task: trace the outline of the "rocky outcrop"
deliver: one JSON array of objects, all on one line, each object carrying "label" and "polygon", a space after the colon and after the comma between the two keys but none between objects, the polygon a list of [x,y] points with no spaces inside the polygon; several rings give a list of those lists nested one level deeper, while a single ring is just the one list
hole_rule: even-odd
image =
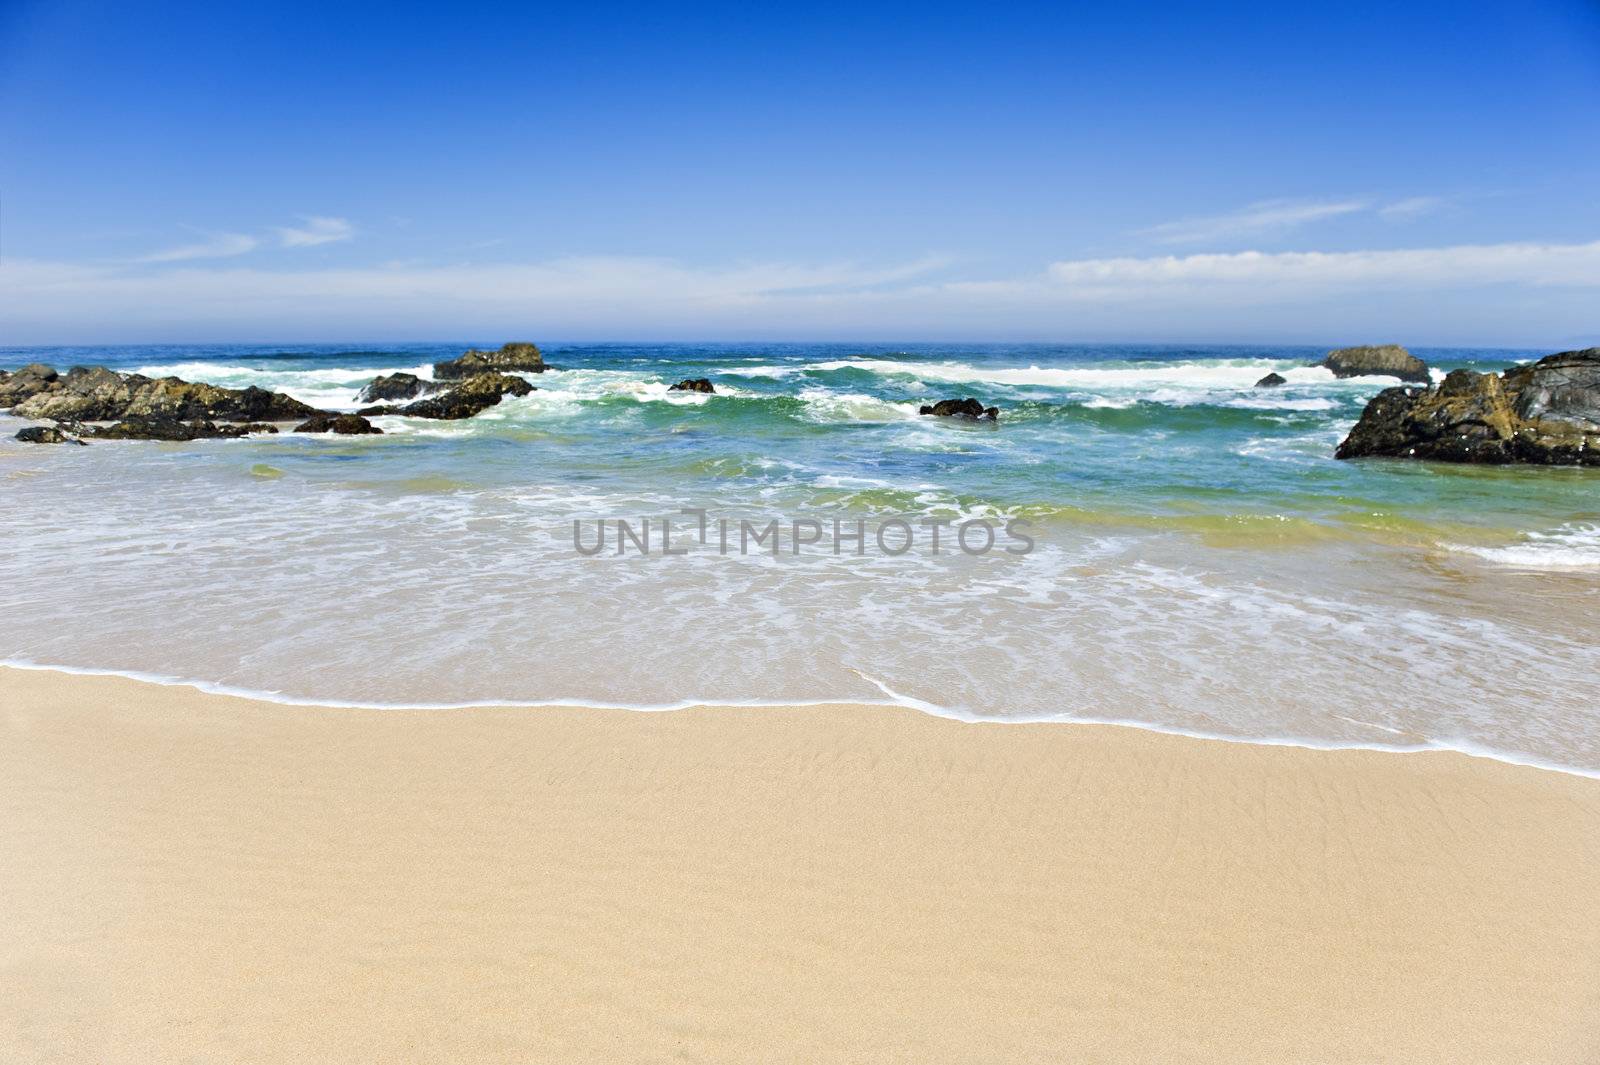
[{"label": "rocky outcrop", "polygon": [[18,441],[30,443],[51,444],[71,443],[81,445],[85,443],[73,435],[58,427],[50,426],[29,426],[18,431],[14,436]]},{"label": "rocky outcrop", "polygon": [[1257,381],[1253,387],[1258,388],[1267,388],[1280,387],[1287,384],[1287,379],[1275,372],[1266,375]]},{"label": "rocky outcrop", "polygon": [[364,388],[358,397],[360,402],[369,403],[413,399],[419,396],[441,390],[447,386],[438,382],[423,379],[409,373],[378,376]]},{"label": "rocky outcrop", "polygon": [[34,364],[11,375],[0,389],[0,407],[9,406],[16,417],[62,421],[112,421],[121,419],[212,420],[238,422],[299,420],[316,413],[316,409],[286,395],[258,388],[232,389],[209,384],[188,382],[176,377],[153,379],[136,374],[125,374],[97,366],[72,368],[65,376],[42,364]]},{"label": "rocky outcrop", "polygon": [[1426,363],[1410,354],[1403,346],[1390,345],[1352,347],[1331,351],[1323,361],[1317,364],[1331,370],[1338,379],[1362,376],[1393,376],[1405,381],[1428,384],[1431,380]]},{"label": "rocky outcrop", "polygon": [[533,373],[542,373],[548,368],[543,360],[542,354],[535,344],[523,342],[510,342],[495,351],[470,349],[459,358],[434,364],[434,377],[440,381],[465,379],[489,371],[511,371]]},{"label": "rocky outcrop", "polygon": [[714,394],[715,390],[710,380],[705,378],[686,379],[670,386],[668,391],[687,391],[708,394]]},{"label": "rocky outcrop", "polygon": [[256,433],[277,433],[276,426],[264,423],[232,424],[219,425],[208,419],[182,419],[162,416],[125,419],[110,426],[85,428],[82,434],[98,439],[129,440],[191,441],[196,439],[237,438]]},{"label": "rocky outcrop", "polygon": [[971,419],[984,418],[993,421],[998,419],[999,407],[984,407],[977,399],[968,397],[963,399],[945,399],[931,405],[920,406],[919,414],[949,417],[963,417]]},{"label": "rocky outcrop", "polygon": [[358,414],[364,416],[397,415],[446,420],[456,420],[468,418],[500,402],[505,395],[522,396],[534,391],[534,387],[521,377],[495,372],[477,374],[440,394],[399,407],[391,406],[378,406],[361,409]]},{"label": "rocky outcrop", "polygon": [[7,375],[4,381],[0,381],[0,408],[11,408],[40,392],[54,388],[59,376],[52,367],[39,363],[33,363]]},{"label": "rocky outcrop", "polygon": [[297,433],[331,433],[341,435],[353,435],[380,434],[384,431],[372,425],[366,418],[356,414],[337,414],[319,413],[295,427],[293,431]]},{"label": "rocky outcrop", "polygon": [[1600,348],[1556,354],[1495,376],[1462,369],[1451,372],[1437,387],[1423,388],[1387,388],[1372,400],[1335,455],[1341,459],[1378,456],[1489,464],[1515,463],[1600,466]]}]

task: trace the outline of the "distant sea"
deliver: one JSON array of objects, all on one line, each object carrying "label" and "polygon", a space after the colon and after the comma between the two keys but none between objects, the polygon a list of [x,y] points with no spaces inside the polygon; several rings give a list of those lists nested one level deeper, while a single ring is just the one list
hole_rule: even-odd
[{"label": "distant sea", "polygon": [[[201,443],[99,442],[87,448],[27,446],[9,439],[22,422],[0,416],[0,578],[9,600],[0,659],[133,673],[301,700],[390,705],[569,702],[659,708],[694,702],[892,701],[966,718],[1117,720],[1205,735],[1335,746],[1444,747],[1587,772],[1600,771],[1600,471],[1334,461],[1333,449],[1386,379],[1337,380],[1313,364],[1325,348],[948,345],[617,344],[549,347],[536,391],[462,422],[380,418],[384,436],[348,438],[286,434]],[[316,406],[351,409],[374,374],[428,369],[473,344],[377,346],[169,346],[0,350],[0,367],[85,364],[286,392]],[[665,518],[683,555],[614,550],[615,521]],[[1498,370],[1548,351],[1416,349],[1434,369]],[[918,405],[965,395],[1002,408],[997,424],[920,417]],[[963,522],[998,530],[994,548],[970,553],[952,541]],[[778,520],[780,540],[739,553],[740,521],[759,531]],[[835,523],[865,530],[865,550],[830,547]],[[716,395],[668,391],[671,382],[699,376],[714,381]],[[827,534],[795,551],[796,521]],[[596,540],[601,518],[611,523],[605,551],[583,554]],[[735,532],[725,554],[716,535],[722,521]],[[1251,387],[1274,370],[1287,386]]]}]

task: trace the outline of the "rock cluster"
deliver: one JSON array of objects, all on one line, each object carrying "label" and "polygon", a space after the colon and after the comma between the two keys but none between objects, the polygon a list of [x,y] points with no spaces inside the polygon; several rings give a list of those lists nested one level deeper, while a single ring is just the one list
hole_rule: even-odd
[{"label": "rock cluster", "polygon": [[1369,403],[1361,418],[1335,453],[1339,459],[1379,456],[1490,464],[1516,463],[1600,466],[1600,348],[1555,354],[1497,375],[1462,369],[1451,372],[1439,385],[1423,389],[1399,387],[1384,390]]},{"label": "rock cluster", "polygon": [[208,419],[237,422],[294,420],[315,413],[315,409],[286,395],[254,387],[234,389],[203,383],[190,383],[176,377],[153,379],[137,374],[125,374],[97,366],[71,368],[64,376],[41,364],[32,364],[10,375],[0,386],[0,407],[10,407],[13,415],[24,418],[65,422],[111,421],[125,419],[144,421],[188,421]]},{"label": "rock cluster", "polygon": [[939,401],[931,405],[922,405],[919,410],[919,414],[949,417],[963,417],[971,419],[987,419],[993,421],[998,420],[999,408],[992,406],[986,408],[975,398],[968,397],[963,399],[948,399]]},{"label": "rock cluster", "polygon": [[715,390],[710,380],[705,378],[698,378],[694,379],[685,379],[668,387],[670,391],[689,391],[708,394],[714,394]]},{"label": "rock cluster", "polygon": [[1393,376],[1405,381],[1427,384],[1431,381],[1427,365],[1400,345],[1385,345],[1352,347],[1331,351],[1318,365],[1331,370],[1338,379],[1362,376]]},{"label": "rock cluster", "polygon": [[188,441],[199,439],[236,439],[256,433],[278,433],[277,426],[266,423],[245,423],[219,424],[207,418],[184,419],[162,416],[125,419],[109,426],[79,428],[81,435],[98,439]]},{"label": "rock cluster", "polygon": [[377,406],[360,409],[357,413],[362,416],[395,415],[447,420],[457,420],[471,417],[485,409],[498,404],[505,395],[522,396],[534,391],[534,387],[521,377],[495,372],[483,372],[466,379],[443,393],[402,406]]},{"label": "rock cluster", "polygon": [[470,349],[457,359],[434,363],[434,377],[441,381],[465,379],[488,371],[542,373],[548,368],[538,347],[528,342],[509,342],[496,351]]},{"label": "rock cluster", "polygon": [[293,431],[297,433],[332,433],[342,435],[382,434],[383,430],[374,426],[364,417],[354,414],[341,414],[319,413],[295,427]]}]

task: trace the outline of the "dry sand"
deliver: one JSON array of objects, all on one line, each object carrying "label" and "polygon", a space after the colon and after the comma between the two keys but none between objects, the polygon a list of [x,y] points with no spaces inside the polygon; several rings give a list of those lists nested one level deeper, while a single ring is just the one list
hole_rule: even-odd
[{"label": "dry sand", "polygon": [[0,1062],[794,1062],[1600,1062],[1600,781],[1444,753],[1330,752],[1196,740],[1101,725],[970,725],[879,707],[690,710],[656,714],[590,710],[361,711],[273,705],[118,679],[0,671]]}]

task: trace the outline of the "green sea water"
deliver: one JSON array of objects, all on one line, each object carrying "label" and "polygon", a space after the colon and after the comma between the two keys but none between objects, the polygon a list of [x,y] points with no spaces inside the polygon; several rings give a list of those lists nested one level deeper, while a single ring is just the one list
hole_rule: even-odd
[{"label": "green sea water", "polygon": [[[1592,633],[1600,576],[1600,473],[1590,470],[1459,467],[1396,461],[1336,462],[1333,449],[1387,379],[1334,380],[1314,348],[906,345],[549,345],[536,390],[460,423],[385,417],[383,437],[341,439],[283,435],[181,445],[129,442],[59,450],[4,443],[0,458],[7,554],[0,578],[31,607],[30,622],[8,626],[6,659],[177,677],[301,698],[389,704],[581,701],[653,707],[697,699],[750,702],[891,698],[963,716],[1118,719],[1217,735],[1355,745],[1447,745],[1580,769],[1600,769],[1599,664]],[[320,407],[352,409],[375,373],[427,370],[466,343],[365,348],[228,346],[0,351],[0,365],[84,363],[285,391]],[[695,522],[685,509],[734,523],[905,522],[916,542],[904,553],[802,550],[585,555],[573,548],[573,522],[593,538],[601,520]],[[931,551],[929,521],[1024,528],[1035,549],[1025,554]],[[1417,350],[1439,374],[1460,366],[1496,371],[1547,351]],[[918,405],[965,395],[1002,408],[997,424],[923,417]],[[684,377],[710,377],[716,395],[668,391]],[[1278,389],[1253,387],[1269,371],[1289,379]]]}]

